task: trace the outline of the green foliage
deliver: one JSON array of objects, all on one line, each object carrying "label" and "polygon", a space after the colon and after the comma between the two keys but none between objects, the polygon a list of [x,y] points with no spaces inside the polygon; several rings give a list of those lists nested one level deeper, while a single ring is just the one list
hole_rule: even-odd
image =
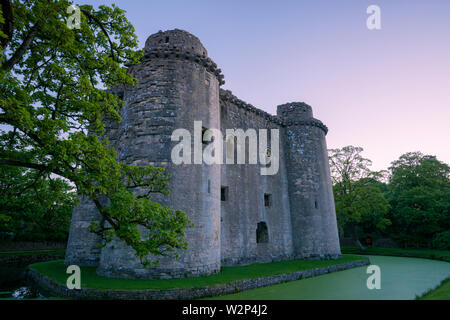
[{"label": "green foliage", "polygon": [[4,223],[0,223],[0,232],[9,232],[14,234],[14,240],[20,240],[43,241],[50,240],[63,241],[67,239],[72,211],[76,201],[76,197],[72,187],[65,181],[59,178],[51,178],[48,176],[44,176],[34,170],[30,170],[17,167],[0,166],[0,219]]},{"label": "green foliage", "polygon": [[[3,25],[5,23],[5,19],[3,15],[3,11],[1,5],[0,6],[0,25]],[[8,36],[2,31],[4,30],[0,29],[0,38],[6,39],[5,38]]]},{"label": "green foliage", "polygon": [[104,136],[105,123],[120,121],[120,108],[124,103],[109,90],[119,85],[130,86],[137,82],[127,71],[126,65],[139,63],[143,51],[137,50],[137,39],[133,27],[126,18],[124,11],[115,6],[100,6],[97,10],[88,5],[80,5],[81,21],[79,29],[69,29],[67,9],[73,2],[64,0],[24,1],[12,1],[14,12],[14,31],[0,66],[0,124],[5,125],[0,133],[0,165],[16,166],[36,170],[36,174],[47,177],[51,174],[59,175],[74,184],[78,194],[86,196],[94,202],[105,221],[102,225],[94,224],[90,228],[108,241],[116,237],[131,246],[144,264],[158,263],[155,259],[147,259],[149,254],[158,256],[186,248],[184,229],[191,224],[182,211],[175,211],[151,201],[151,193],[168,194],[168,177],[162,169],[151,166],[137,167],[118,162],[115,151]]},{"label": "green foliage", "polygon": [[[0,3],[0,48],[3,49],[5,48],[10,40],[12,31],[12,23],[8,20],[11,20],[12,14],[12,7],[11,0],[1,0]],[[2,51],[0,51],[0,61],[2,58]]]},{"label": "green foliage", "polygon": [[343,225],[356,223],[357,224],[363,224],[372,225],[383,231],[390,222],[385,216],[389,208],[389,204],[378,187],[371,185],[369,180],[359,180],[347,185],[346,191],[341,184],[335,185],[333,189],[335,197],[336,207],[337,214],[339,218],[339,222]]},{"label": "green foliage", "polygon": [[433,236],[438,233],[450,229],[450,167],[431,156],[426,156],[419,152],[411,152],[403,155],[390,166],[391,174],[389,185],[389,191],[387,196],[392,208],[390,215],[393,223],[391,230],[393,237],[402,242],[404,246],[426,247],[430,246]]},{"label": "green foliage", "polygon": [[450,230],[449,230],[436,234],[433,240],[433,245],[436,249],[445,250],[450,250]]},{"label": "green foliage", "polygon": [[330,154],[330,167],[334,184],[333,189],[338,223],[341,230],[347,229],[351,229],[353,239],[358,245],[362,247],[358,239],[358,227],[373,228],[380,230],[384,230],[391,222],[386,216],[389,209],[389,204],[383,195],[379,185],[384,185],[376,179],[382,178],[382,173],[370,171],[371,160],[361,157],[362,147],[347,146],[340,149],[335,149],[329,150]]},{"label": "green foliage", "polygon": [[445,279],[444,279],[437,287],[426,292],[419,297],[416,297],[416,300],[450,300],[450,277],[449,277]]},{"label": "green foliage", "polygon": [[[369,255],[395,256],[404,257],[411,257],[424,258],[434,260],[439,260],[443,261],[450,262],[450,251],[448,250],[419,249],[388,248],[374,247],[369,247],[364,250],[364,254]],[[347,254],[361,254],[361,250],[356,247],[341,247],[341,252]]]},{"label": "green foliage", "polygon": [[[330,150],[330,162],[338,222],[341,230],[350,230],[355,240],[362,231],[368,235],[383,235],[394,239],[406,247],[430,247],[434,236],[439,233],[450,229],[450,170],[448,165],[439,161],[435,157],[424,155],[419,152],[411,152],[403,155],[391,164],[389,176],[383,172],[373,172],[369,170],[371,162],[361,156],[362,148],[350,146],[340,149]],[[445,248],[446,234],[436,237],[441,249]],[[382,183],[387,175],[388,184]]]}]

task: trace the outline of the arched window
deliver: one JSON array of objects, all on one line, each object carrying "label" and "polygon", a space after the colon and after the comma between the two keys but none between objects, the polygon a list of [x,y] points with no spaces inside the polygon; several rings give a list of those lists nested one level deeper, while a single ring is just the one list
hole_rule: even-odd
[{"label": "arched window", "polygon": [[260,222],[257,224],[256,237],[256,242],[259,243],[268,243],[269,241],[268,231],[267,224],[264,222]]}]

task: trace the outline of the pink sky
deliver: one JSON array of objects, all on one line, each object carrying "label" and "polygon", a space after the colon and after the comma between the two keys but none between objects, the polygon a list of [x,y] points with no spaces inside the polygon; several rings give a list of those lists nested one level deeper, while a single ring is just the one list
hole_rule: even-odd
[{"label": "pink sky", "polygon": [[[450,163],[450,136],[448,123],[450,119],[450,1],[379,0],[255,1],[204,1],[142,1],[92,1],[86,0],[87,4],[114,3],[127,11],[130,21],[134,24],[142,46],[149,35],[160,30],[181,28],[198,36],[207,49],[210,56],[224,72],[226,83],[223,88],[232,90],[236,96],[270,113],[276,113],[276,105],[294,101],[304,101],[313,107],[314,115],[329,127],[327,139],[329,149],[352,144],[365,148],[364,155],[373,161],[373,169],[385,169],[402,154],[409,151],[419,151],[437,156],[441,160]],[[381,7],[381,30],[368,30],[366,26],[366,9],[371,3]]]}]

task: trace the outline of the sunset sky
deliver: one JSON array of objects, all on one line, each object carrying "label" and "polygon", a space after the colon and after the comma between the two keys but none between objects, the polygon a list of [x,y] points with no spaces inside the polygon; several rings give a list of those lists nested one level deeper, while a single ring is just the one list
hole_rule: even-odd
[{"label": "sunset sky", "polygon": [[[128,0],[102,1],[75,1],[94,5],[115,3],[128,12],[128,17],[135,27],[142,48],[147,37],[159,30],[183,29],[199,37],[211,57],[223,71],[226,83],[223,87],[230,90],[241,99],[272,114],[276,113],[276,106],[287,102],[304,101],[313,107],[314,116],[330,127],[327,137],[328,148],[336,148],[351,144],[363,147],[365,156],[373,161],[373,170],[385,169],[402,154],[409,151],[419,151],[437,156],[440,160],[450,164],[450,0],[396,0],[262,1],[167,0],[161,1]],[[366,9],[373,3],[381,8],[381,30],[368,30]]]}]

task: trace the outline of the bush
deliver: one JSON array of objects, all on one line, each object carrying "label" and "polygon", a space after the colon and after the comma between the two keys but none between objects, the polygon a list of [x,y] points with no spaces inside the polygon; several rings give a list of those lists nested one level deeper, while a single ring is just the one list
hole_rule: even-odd
[{"label": "bush", "polygon": [[450,250],[450,230],[448,230],[437,234],[436,235],[433,240],[433,245],[436,249],[443,250]]},{"label": "bush", "polygon": [[69,233],[71,216],[73,208],[76,202],[76,196],[73,190],[75,188],[62,179],[43,175],[38,172],[15,167],[0,166],[0,239],[19,241],[66,241]]}]

